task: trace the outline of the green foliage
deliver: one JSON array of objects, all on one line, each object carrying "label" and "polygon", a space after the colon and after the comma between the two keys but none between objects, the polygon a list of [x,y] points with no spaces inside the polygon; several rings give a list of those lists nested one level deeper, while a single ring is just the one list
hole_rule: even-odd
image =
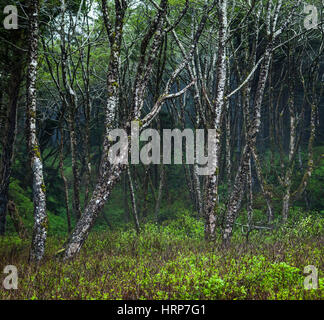
[{"label": "green foliage", "polygon": [[[244,237],[237,235],[237,240],[230,249],[224,250],[219,243],[206,243],[203,238],[203,223],[183,211],[177,215],[177,219],[166,222],[162,226],[152,223],[144,225],[139,235],[132,229],[124,231],[118,230],[107,232],[93,232],[77,258],[67,263],[60,263],[53,256],[62,247],[63,241],[55,237],[49,237],[44,263],[36,269],[27,263],[29,248],[29,241],[23,241],[16,237],[4,237],[0,239],[0,263],[6,264],[10,263],[19,266],[19,290],[0,290],[0,299],[163,299],[323,299],[324,279],[321,271],[323,252],[323,247],[318,247],[318,239],[323,239],[323,224],[320,217],[312,218],[317,227],[313,227],[309,220],[313,217],[305,215],[293,224],[274,231],[271,237],[268,233],[254,234],[250,242],[246,243]],[[319,272],[319,290],[305,290],[303,286],[304,275],[303,270],[306,265],[318,266]]]},{"label": "green foliage", "polygon": [[204,225],[203,221],[197,219],[191,215],[189,211],[185,210],[175,215],[175,219],[170,220],[169,222],[163,230],[171,235],[177,235],[178,237],[196,239],[203,239],[204,233]]},{"label": "green foliage", "polygon": [[28,219],[29,217],[33,218],[33,204],[30,198],[31,193],[30,189],[26,190],[20,187],[19,181],[15,180],[16,179],[11,179],[11,181],[9,191],[9,198],[14,201],[18,210],[20,215],[26,224],[27,228],[32,223],[32,219]]},{"label": "green foliage", "polygon": [[[9,194],[9,198],[14,201],[24,224],[31,237],[33,225],[33,203],[30,198],[30,190],[24,190],[20,185],[18,180],[12,179],[10,185]],[[48,235],[65,236],[67,229],[66,219],[61,216],[56,215],[49,211],[47,211],[48,215],[49,224]],[[10,235],[15,234],[14,228],[10,217],[8,217],[7,227],[7,231]]]}]

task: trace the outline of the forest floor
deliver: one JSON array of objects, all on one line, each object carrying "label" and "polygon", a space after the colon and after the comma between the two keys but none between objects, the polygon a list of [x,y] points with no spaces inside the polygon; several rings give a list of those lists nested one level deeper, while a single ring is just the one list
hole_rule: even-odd
[{"label": "forest floor", "polygon": [[[147,223],[139,236],[131,229],[125,231],[93,232],[78,256],[72,261],[64,263],[57,259],[55,254],[62,246],[64,239],[48,237],[46,256],[42,264],[37,267],[28,264],[30,240],[22,240],[14,236],[0,238],[0,268],[14,264],[18,270],[18,290],[0,289],[0,299],[221,299],[324,299],[323,259],[324,253],[323,219],[319,218],[314,222],[311,217],[305,217],[293,225],[287,225],[272,232],[253,232],[247,243],[244,236],[237,229],[230,249],[224,250],[218,240],[213,244],[205,242],[203,238],[203,222],[184,216],[162,227]],[[304,290],[304,268],[309,265],[315,266],[319,272],[318,289]]]}]

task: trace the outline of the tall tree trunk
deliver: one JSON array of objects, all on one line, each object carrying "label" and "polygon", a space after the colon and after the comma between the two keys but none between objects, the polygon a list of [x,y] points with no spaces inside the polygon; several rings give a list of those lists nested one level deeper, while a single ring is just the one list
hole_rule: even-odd
[{"label": "tall tree trunk", "polygon": [[[304,191],[305,191],[314,168],[313,149],[314,142],[316,133],[316,117],[318,105],[315,102],[310,105],[311,110],[310,123],[310,136],[308,142],[308,152],[307,167],[303,176],[302,180],[299,185],[295,192],[292,194],[291,198],[294,200],[300,198]],[[323,88],[322,91],[323,93]]]},{"label": "tall tree trunk", "polygon": [[[114,30],[111,26],[106,1],[102,1],[104,21],[111,47],[107,78],[107,99],[105,125],[105,132],[103,146],[103,152],[101,160],[99,178],[91,198],[68,241],[65,247],[63,258],[64,260],[72,258],[79,252],[91,229],[97,217],[100,210],[111,195],[111,191],[127,167],[127,164],[110,164],[108,152],[112,142],[110,138],[110,131],[114,129],[115,121],[119,103],[119,86],[120,52],[124,19],[127,6],[126,0],[115,0],[115,25]],[[153,20],[152,25],[149,29],[148,33],[144,37],[141,44],[140,62],[138,66],[133,95],[134,107],[131,114],[130,121],[124,124],[123,128],[129,133],[131,128],[130,125],[131,120],[142,123],[141,129],[148,125],[157,115],[166,100],[181,96],[192,84],[190,84],[180,91],[176,93],[170,94],[171,85],[175,79],[183,69],[187,61],[182,62],[171,75],[163,93],[155,103],[149,113],[142,120],[140,116],[144,102],[145,94],[159,47],[160,47],[163,33],[167,4],[167,0],[161,0],[161,6],[162,10],[158,9],[157,14],[157,18]],[[128,145],[121,144],[120,154],[128,154]],[[150,50],[146,50],[149,43],[152,38]],[[201,31],[197,36],[196,43],[200,35]]]},{"label": "tall tree trunk", "polygon": [[208,177],[208,184],[205,203],[205,239],[215,240],[217,207],[218,199],[218,186],[219,164],[218,162],[220,149],[220,135],[221,115],[223,111],[224,103],[224,95],[226,80],[227,68],[226,55],[227,23],[227,0],[221,0],[219,3],[219,32],[218,49],[217,78],[217,84],[215,106],[213,112],[213,128],[216,129],[216,142],[215,149],[208,151],[214,153],[212,158],[216,165],[215,173]]},{"label": "tall tree trunk", "polygon": [[283,222],[287,221],[289,212],[291,191],[292,181],[292,177],[294,165],[296,151],[297,139],[296,140],[297,132],[297,123],[295,106],[294,91],[295,88],[294,83],[295,80],[293,74],[292,68],[294,68],[293,63],[293,58],[291,56],[292,52],[290,51],[292,50],[289,46],[288,59],[288,78],[289,84],[288,103],[290,128],[289,141],[289,151],[287,168],[285,174],[283,183],[284,189],[284,195],[282,203],[282,216]]},{"label": "tall tree trunk", "polygon": [[37,138],[36,127],[36,98],[37,92],[36,88],[38,48],[38,35],[39,31],[38,20],[38,0],[31,0],[29,3],[28,13],[29,23],[29,42],[28,59],[27,82],[27,104],[26,108],[27,128],[27,140],[29,149],[33,179],[33,191],[34,213],[34,222],[32,244],[30,254],[30,261],[38,262],[43,258],[47,233],[48,221],[46,210],[46,202],[45,187],[43,175],[43,166],[41,158],[40,150]]},{"label": "tall tree trunk", "polygon": [[85,115],[86,120],[85,133],[85,137],[86,163],[86,172],[85,193],[85,201],[84,205],[86,205],[89,199],[90,188],[91,184],[91,174],[92,170],[91,165],[91,158],[90,137],[90,113],[91,107],[89,93],[87,90],[86,97],[87,95],[86,101],[87,99]]},{"label": "tall tree trunk", "polygon": [[68,77],[68,57],[66,47],[65,21],[65,17],[66,5],[65,0],[61,0],[61,23],[60,27],[61,51],[61,63],[62,79],[64,90],[63,98],[62,96],[65,111],[67,107],[68,119],[68,123],[70,134],[70,138],[71,158],[72,162],[73,184],[73,210],[75,215],[78,220],[81,216],[80,193],[80,182],[79,169],[77,157],[77,147],[76,126],[77,96],[75,92],[70,84]]},{"label": "tall tree trunk", "polygon": [[202,218],[203,216],[203,205],[200,180],[198,173],[198,165],[196,161],[195,164],[193,166],[193,182],[195,193],[195,200],[197,213],[199,218]]},{"label": "tall tree trunk", "polygon": [[148,209],[148,204],[149,200],[148,193],[150,169],[150,167],[149,165],[144,167],[145,169],[145,175],[143,185],[143,217],[144,219],[147,217]]},{"label": "tall tree trunk", "polygon": [[131,196],[132,210],[134,221],[136,232],[139,233],[140,231],[140,226],[138,217],[138,213],[137,208],[135,190],[134,185],[130,169],[129,165],[127,168],[128,181],[129,183],[130,194]]},{"label": "tall tree trunk", "polygon": [[225,122],[226,130],[226,173],[228,184],[229,185],[231,181],[232,158],[231,145],[231,131],[232,133],[231,126],[231,113],[229,103],[229,101],[226,101],[226,115],[225,119],[226,123]]},{"label": "tall tree trunk", "polygon": [[267,207],[268,223],[270,224],[273,222],[274,218],[273,208],[272,204],[272,200],[273,196],[269,185],[267,185],[263,176],[260,161],[255,146],[254,146],[252,150],[252,153],[255,165],[257,176],[259,183],[260,183],[261,191],[266,202]]},{"label": "tall tree trunk", "polygon": [[248,138],[242,153],[241,161],[235,180],[234,184],[228,203],[225,218],[226,216],[225,226],[223,234],[223,241],[225,245],[229,245],[235,220],[240,207],[243,194],[250,165],[249,164],[251,156],[251,149],[255,144],[257,135],[260,129],[261,121],[261,107],[266,83],[272,54],[272,43],[269,43],[265,51],[264,58],[260,71],[258,85],[254,102],[254,112],[250,127],[247,133]]},{"label": "tall tree trunk", "polygon": [[63,181],[64,193],[65,199],[65,203],[67,222],[68,231],[69,235],[71,231],[71,221],[69,205],[69,197],[67,180],[64,173],[64,132],[62,128],[60,128],[60,136],[61,134],[60,141],[60,159],[59,164],[60,174]]},{"label": "tall tree trunk", "polygon": [[77,219],[80,219],[81,215],[80,194],[80,178],[78,162],[77,157],[77,142],[75,126],[75,119],[74,106],[70,106],[71,109],[74,109],[69,111],[68,122],[69,123],[70,139],[71,155],[72,161],[73,183],[73,207],[75,215]]},{"label": "tall tree trunk", "polygon": [[253,194],[252,175],[252,170],[251,157],[250,157],[248,166],[247,183],[247,207],[248,225],[248,231],[249,233],[252,229],[253,211]]},{"label": "tall tree trunk", "polygon": [[128,223],[130,218],[129,210],[128,197],[128,191],[127,175],[126,172],[123,176],[123,194],[124,208],[124,212],[125,222]]},{"label": "tall tree trunk", "polygon": [[[288,104],[289,104],[290,114],[290,129],[289,148],[288,167],[286,170],[284,181],[284,190],[285,188],[282,204],[282,218],[284,222],[287,222],[290,204],[291,189],[292,181],[294,154],[296,133],[296,121],[294,112],[293,112],[291,104],[293,104],[293,101],[289,101]],[[289,100],[293,99],[290,96]]]},{"label": "tall tree trunk", "polygon": [[165,180],[165,176],[164,165],[162,164],[161,163],[160,168],[159,185],[157,197],[155,208],[155,220],[156,224],[158,221],[158,217],[160,209],[161,202],[162,200],[164,184]]},{"label": "tall tree trunk", "polygon": [[[112,30],[107,7],[106,0],[102,0],[102,5],[104,21],[111,47],[111,51],[107,75],[107,101],[105,113],[105,133],[104,137],[102,158],[100,163],[99,178],[94,190],[91,198],[85,208],[83,213],[70,237],[68,242],[65,247],[63,259],[70,259],[78,253],[87,237],[100,211],[109,197],[114,186],[120,179],[122,174],[126,168],[126,165],[116,164],[118,165],[110,165],[108,158],[108,151],[112,143],[109,138],[109,133],[114,127],[118,105],[119,89],[119,82],[120,50],[121,46],[123,26],[123,21],[127,6],[126,1],[119,1],[115,0],[116,17],[114,29]],[[121,152],[126,152],[129,150],[121,150]]]},{"label": "tall tree trunk", "polygon": [[[80,53],[82,61],[81,60],[82,73],[85,95],[84,115],[85,119],[85,142],[84,140],[85,146],[85,167],[86,171],[85,188],[85,196],[84,205],[85,207],[89,199],[90,190],[91,184],[91,174],[92,170],[91,165],[91,145],[90,147],[91,139],[90,121],[91,119],[91,108],[90,85],[90,65],[91,47],[91,43],[88,37],[88,43],[86,53],[86,61],[84,67],[83,58],[84,54],[83,47],[81,47]],[[87,35],[90,35],[89,21],[89,17],[87,15],[86,19],[87,31]]]}]

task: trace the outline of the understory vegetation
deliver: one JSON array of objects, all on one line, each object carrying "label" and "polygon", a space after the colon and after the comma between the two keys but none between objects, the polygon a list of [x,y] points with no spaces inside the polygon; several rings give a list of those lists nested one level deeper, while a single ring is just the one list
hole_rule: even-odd
[{"label": "understory vegetation", "polygon": [[[271,229],[256,229],[247,234],[247,217],[246,210],[238,217],[230,249],[223,249],[221,238],[221,231],[217,230],[218,238],[213,242],[206,242],[204,236],[204,222],[189,205],[188,194],[184,192],[176,194],[182,189],[172,179],[172,173],[181,168],[170,166],[169,194],[164,196],[158,218],[158,223],[154,222],[154,214],[149,213],[141,228],[141,232],[137,234],[131,217],[125,216],[122,204],[122,196],[119,185],[104,211],[111,223],[110,227],[100,216],[79,255],[70,262],[62,263],[58,254],[68,237],[64,207],[53,197],[49,196],[50,207],[53,211],[48,210],[48,238],[44,260],[38,267],[28,262],[33,222],[33,206],[30,189],[20,187],[19,174],[12,178],[9,191],[10,199],[14,202],[27,232],[27,237],[23,239],[19,238],[9,215],[7,222],[7,235],[0,238],[0,268],[9,265],[15,265],[18,270],[18,290],[6,290],[1,286],[0,299],[324,299],[324,278],[322,272],[324,265],[324,237],[323,208],[320,185],[323,178],[322,147],[315,149],[315,169],[306,193],[310,199],[317,199],[308,212],[304,202],[299,202],[289,211],[289,220],[282,225],[280,211],[280,200],[275,207],[275,220]],[[315,266],[319,271],[318,289],[304,290],[304,268],[309,265]],[[262,196],[256,195],[253,221],[254,225],[265,225],[264,202]],[[223,216],[219,215],[219,229]],[[177,201],[169,200],[177,195]]]},{"label": "understory vegetation", "polygon": [[[304,290],[304,266],[315,265],[320,271],[323,267],[324,243],[323,220],[319,214],[308,215],[296,209],[291,215],[295,217],[284,226],[279,226],[273,231],[253,231],[247,240],[239,227],[235,231],[231,249],[223,250],[221,242],[209,243],[204,240],[204,224],[186,212],[177,215],[176,219],[169,221],[160,226],[153,223],[145,224],[139,236],[132,227],[127,230],[97,231],[93,232],[78,257],[72,261],[65,263],[59,262],[56,256],[64,241],[63,234],[61,238],[50,236],[47,243],[47,252],[42,264],[37,267],[28,263],[30,241],[20,239],[13,235],[0,238],[0,266],[11,264],[18,267],[18,290],[0,290],[0,299],[324,299],[324,276],[319,274],[318,289]],[[52,227],[60,228],[59,222]]]}]

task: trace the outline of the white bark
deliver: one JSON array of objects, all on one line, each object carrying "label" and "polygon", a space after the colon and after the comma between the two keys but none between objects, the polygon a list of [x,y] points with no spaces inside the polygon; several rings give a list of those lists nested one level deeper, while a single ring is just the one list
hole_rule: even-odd
[{"label": "white bark", "polygon": [[218,186],[219,164],[218,162],[220,149],[220,134],[221,116],[224,106],[224,98],[226,79],[227,72],[226,51],[227,29],[227,0],[221,0],[219,3],[219,23],[218,46],[218,57],[216,74],[217,78],[216,98],[214,104],[212,125],[215,130],[216,128],[216,144],[214,149],[208,152],[212,152],[212,158],[216,165],[215,173],[208,177],[208,183],[205,208],[205,236],[207,239],[214,240],[216,229],[216,220],[218,197]]},{"label": "white bark", "polygon": [[28,59],[27,82],[27,103],[26,110],[27,118],[28,144],[31,161],[31,165],[33,177],[33,191],[34,213],[34,222],[32,244],[30,254],[30,260],[34,262],[38,262],[42,259],[44,255],[48,221],[47,220],[45,187],[43,175],[43,166],[41,158],[40,151],[36,134],[36,84],[37,74],[38,42],[38,34],[39,30],[38,23],[38,0],[31,0],[29,7],[29,44]]}]

